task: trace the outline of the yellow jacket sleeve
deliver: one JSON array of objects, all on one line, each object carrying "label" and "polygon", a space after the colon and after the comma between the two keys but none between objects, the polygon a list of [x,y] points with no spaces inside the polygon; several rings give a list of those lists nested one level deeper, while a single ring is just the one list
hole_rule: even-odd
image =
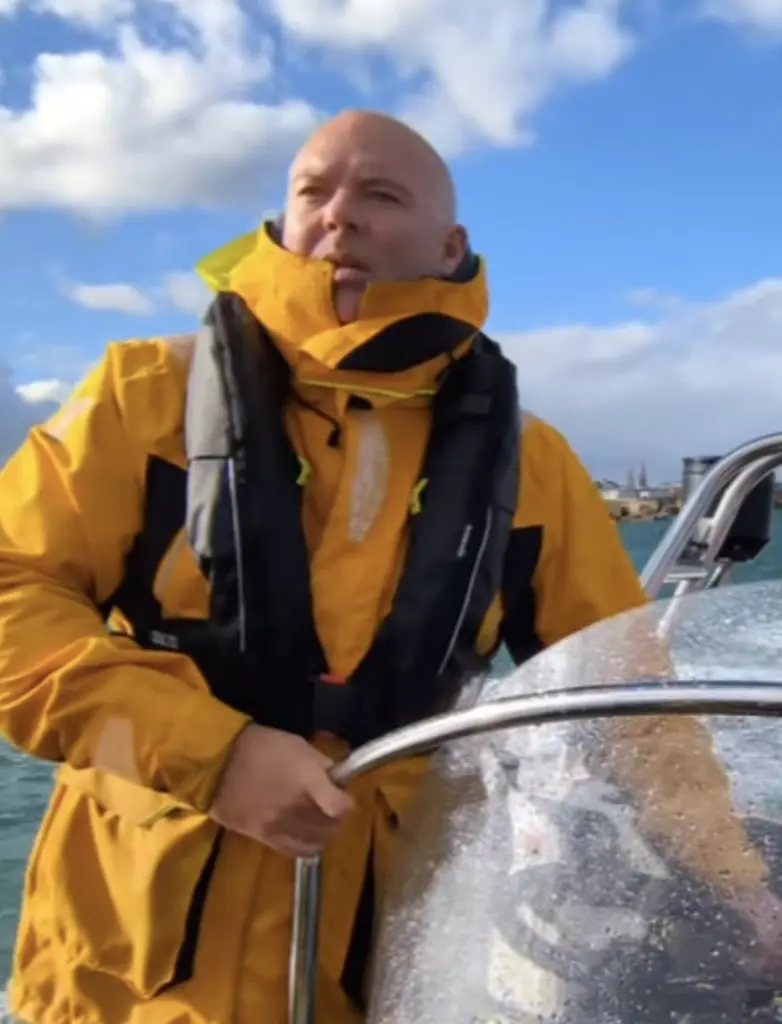
[{"label": "yellow jacket sleeve", "polygon": [[636,571],[604,502],[588,472],[563,437],[547,425],[539,421],[530,426],[530,445],[535,445],[536,433],[540,436],[538,459],[531,458],[532,486],[539,492],[540,518],[544,525],[540,557],[533,582],[536,607],[536,631],[543,644],[547,646],[594,623],[647,603]]},{"label": "yellow jacket sleeve", "polygon": [[105,359],[47,424],[35,428],[0,473],[0,734],[29,754],[82,769],[91,768],[113,772],[133,782],[168,794],[203,811],[207,808],[228,749],[247,720],[212,697],[193,663],[181,654],[140,650],[131,641],[108,636],[97,606],[111,595],[122,577],[124,558],[141,524],[147,437],[158,419],[182,408],[163,347],[146,343],[110,346]]},{"label": "yellow jacket sleeve", "polygon": [[[750,845],[735,808],[726,773],[714,750],[708,729],[693,717],[623,717],[607,722],[603,732],[606,762],[619,782],[632,792],[639,811],[641,827],[698,876],[725,892],[754,888],[767,875],[763,857]],[[537,634],[545,646],[609,617],[647,603],[636,572],[605,505],[589,475],[563,436],[547,424],[533,419],[527,430],[522,487],[518,526],[529,528],[530,522],[542,523],[540,556],[533,581]],[[633,632],[641,633],[638,654],[638,675],[669,676],[673,671],[666,653],[650,632],[629,621],[623,643],[633,643]],[[530,507],[524,510],[525,497],[529,497]]]}]

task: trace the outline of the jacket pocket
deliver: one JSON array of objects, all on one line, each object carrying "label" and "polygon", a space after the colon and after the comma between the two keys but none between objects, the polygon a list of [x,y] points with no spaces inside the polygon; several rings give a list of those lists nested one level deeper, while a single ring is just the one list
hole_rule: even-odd
[{"label": "jacket pocket", "polygon": [[67,768],[60,772],[57,791],[28,875],[28,908],[38,932],[49,923],[53,943],[61,947],[70,965],[88,967],[120,979],[142,1000],[153,996],[166,987],[186,980],[192,973],[196,941],[219,841],[220,829],[204,815],[166,796],[94,770],[76,772]]}]

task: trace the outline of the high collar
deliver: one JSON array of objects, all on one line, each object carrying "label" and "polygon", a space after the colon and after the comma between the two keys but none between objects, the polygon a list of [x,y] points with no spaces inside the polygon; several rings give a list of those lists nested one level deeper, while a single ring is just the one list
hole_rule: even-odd
[{"label": "high collar", "polygon": [[422,395],[436,391],[437,380],[450,361],[466,352],[487,318],[488,302],[484,264],[479,260],[475,276],[462,283],[428,277],[417,281],[371,283],[362,298],[357,319],[345,325],[338,321],[332,301],[332,265],[326,261],[300,256],[285,249],[275,239],[272,224],[264,224],[257,233],[242,236],[203,259],[196,269],[214,290],[227,290],[239,295],[271,336],[301,385],[350,390],[365,395],[375,404]]}]

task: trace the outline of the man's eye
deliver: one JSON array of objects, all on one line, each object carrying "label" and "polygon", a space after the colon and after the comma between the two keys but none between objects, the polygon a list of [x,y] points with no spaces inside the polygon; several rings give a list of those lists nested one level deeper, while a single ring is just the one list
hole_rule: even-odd
[{"label": "man's eye", "polygon": [[395,194],[382,190],[373,190],[371,193],[372,197],[383,202],[395,203],[395,204],[399,203],[399,199]]}]

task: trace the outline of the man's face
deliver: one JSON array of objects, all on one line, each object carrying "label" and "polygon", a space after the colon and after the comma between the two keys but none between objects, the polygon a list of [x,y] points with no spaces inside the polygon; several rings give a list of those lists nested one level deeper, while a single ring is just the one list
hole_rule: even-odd
[{"label": "man's face", "polygon": [[413,280],[426,276],[446,276],[455,270],[464,254],[464,232],[453,226],[448,175],[414,135],[391,121],[342,117],[321,129],[299,154],[291,169],[283,232],[283,245],[294,253],[334,261],[334,305],[341,323],[356,319],[361,296],[369,281]]}]

